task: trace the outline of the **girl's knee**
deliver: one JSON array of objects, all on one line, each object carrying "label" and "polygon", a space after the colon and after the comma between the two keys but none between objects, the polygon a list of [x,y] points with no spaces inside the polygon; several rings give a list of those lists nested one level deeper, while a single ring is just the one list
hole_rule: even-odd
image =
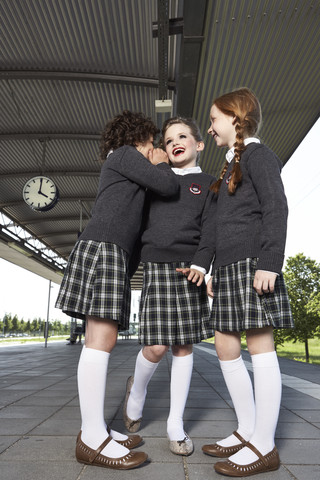
[{"label": "girl's knee", "polygon": [[254,355],[262,353],[267,353],[275,350],[274,346],[273,327],[267,327],[265,328],[248,330],[246,333],[247,341],[247,345],[250,355]]},{"label": "girl's knee", "polygon": [[220,332],[216,331],[215,336],[215,344],[216,352],[220,361],[228,361],[238,359],[241,353],[241,338],[240,333],[236,332]]},{"label": "girl's knee", "polygon": [[174,345],[171,347],[172,353],[175,356],[185,356],[191,354],[193,350],[193,345],[191,344],[187,344],[189,345]]},{"label": "girl's knee", "polygon": [[152,362],[156,363],[160,361],[167,352],[169,348],[168,346],[164,345],[153,345],[149,346],[145,346],[143,349],[143,354],[146,359]]}]

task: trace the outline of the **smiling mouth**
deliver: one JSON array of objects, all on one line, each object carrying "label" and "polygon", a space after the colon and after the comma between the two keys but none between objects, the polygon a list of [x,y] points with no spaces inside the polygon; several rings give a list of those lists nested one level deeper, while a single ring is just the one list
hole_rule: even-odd
[{"label": "smiling mouth", "polygon": [[183,148],[179,147],[172,150],[174,151],[172,152],[174,156],[178,156],[184,153],[185,150]]}]

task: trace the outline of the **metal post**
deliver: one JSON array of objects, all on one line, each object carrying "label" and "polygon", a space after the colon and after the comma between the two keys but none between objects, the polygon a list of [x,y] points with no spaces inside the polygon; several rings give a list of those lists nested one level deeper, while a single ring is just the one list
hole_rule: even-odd
[{"label": "metal post", "polygon": [[48,300],[47,313],[47,317],[45,325],[45,349],[47,346],[48,331],[49,325],[49,314],[50,304],[51,286],[51,280],[49,280],[49,287]]},{"label": "metal post", "polygon": [[158,0],[158,62],[159,90],[159,99],[164,101],[167,97],[168,81],[168,47],[169,25],[169,0]]},{"label": "metal post", "polygon": [[83,201],[79,200],[80,208],[80,218],[79,233],[82,233],[83,227],[83,207],[82,202]]}]

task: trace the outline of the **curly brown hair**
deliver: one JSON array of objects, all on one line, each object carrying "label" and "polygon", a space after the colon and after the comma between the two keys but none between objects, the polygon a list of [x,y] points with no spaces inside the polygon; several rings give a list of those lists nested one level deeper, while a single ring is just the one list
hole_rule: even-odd
[{"label": "curly brown hair", "polygon": [[146,117],[142,112],[137,113],[125,110],[122,113],[116,116],[110,121],[106,125],[103,131],[100,146],[100,158],[103,162],[110,150],[115,150],[120,147],[126,145],[136,146],[137,144],[147,142],[152,135],[153,137],[159,133],[159,130],[150,118]]}]

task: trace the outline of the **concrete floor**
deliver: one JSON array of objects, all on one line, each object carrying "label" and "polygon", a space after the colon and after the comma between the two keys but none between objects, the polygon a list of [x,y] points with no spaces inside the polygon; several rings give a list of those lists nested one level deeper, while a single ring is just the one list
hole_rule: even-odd
[{"label": "concrete floor", "polygon": [[[185,413],[185,427],[195,444],[195,452],[189,457],[174,456],[169,450],[166,435],[166,422],[169,406],[169,376],[171,356],[164,358],[150,383],[140,432],[145,442],[139,449],[148,453],[151,462],[137,469],[123,472],[78,464],[74,457],[75,439],[80,427],[80,418],[76,379],[76,372],[81,346],[49,342],[47,348],[42,344],[0,347],[0,480],[63,480],[138,479],[201,480],[225,478],[214,472],[213,463],[218,460],[202,454],[201,445],[211,443],[230,434],[237,426],[230,399],[221,374],[214,347],[204,342],[194,347],[194,368],[190,392]],[[254,476],[259,480],[320,480],[320,367],[279,358],[283,379],[282,406],[276,436],[276,441],[282,464],[278,471]],[[126,378],[134,372],[135,359],[140,347],[135,339],[119,341],[110,358],[107,387],[105,414],[107,422],[116,430],[125,433],[122,418],[122,405],[125,394]],[[243,352],[244,358],[251,368],[247,352]]]}]

